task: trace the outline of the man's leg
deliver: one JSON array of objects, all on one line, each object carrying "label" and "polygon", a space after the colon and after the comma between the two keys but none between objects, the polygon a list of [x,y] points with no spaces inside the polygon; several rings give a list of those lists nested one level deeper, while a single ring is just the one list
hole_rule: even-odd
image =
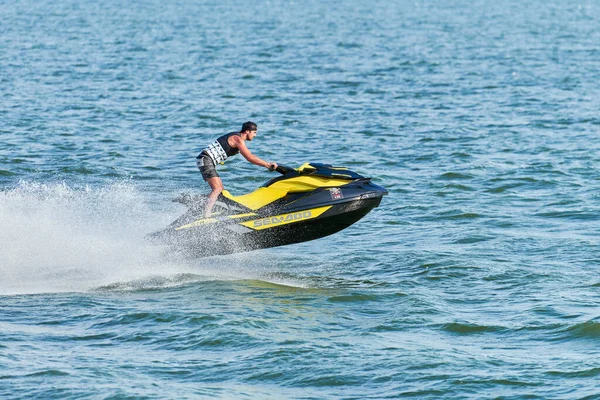
[{"label": "man's leg", "polygon": [[219,195],[223,189],[223,185],[220,177],[214,177],[206,179],[207,182],[211,188],[212,191],[208,197],[208,201],[206,205],[204,216],[206,218],[210,217],[214,205]]}]

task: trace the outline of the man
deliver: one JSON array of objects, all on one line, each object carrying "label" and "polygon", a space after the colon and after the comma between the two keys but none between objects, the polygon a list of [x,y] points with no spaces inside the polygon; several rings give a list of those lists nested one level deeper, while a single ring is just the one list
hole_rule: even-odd
[{"label": "man", "polygon": [[197,165],[205,181],[208,183],[212,190],[208,198],[205,210],[204,217],[209,218],[217,198],[223,189],[223,184],[216,170],[216,165],[224,162],[227,158],[239,153],[250,163],[270,169],[277,168],[277,163],[271,162],[267,162],[252,154],[245,144],[245,140],[250,141],[257,135],[257,125],[250,121],[243,123],[241,132],[235,132],[229,133],[218,138],[201,152],[196,159]]}]

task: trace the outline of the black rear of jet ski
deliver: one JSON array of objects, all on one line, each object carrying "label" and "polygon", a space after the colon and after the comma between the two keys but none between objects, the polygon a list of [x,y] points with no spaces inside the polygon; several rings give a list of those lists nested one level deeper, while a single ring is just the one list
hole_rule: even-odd
[{"label": "black rear of jet ski", "polygon": [[203,218],[205,196],[190,196],[178,199],[189,207],[188,211],[167,228],[152,235],[153,239],[170,245],[189,256],[196,257],[228,254],[309,241],[333,234],[355,223],[380,204],[383,195],[388,193],[386,189],[371,182],[371,180],[344,168],[334,167],[330,165],[312,163],[293,169],[281,166],[278,170],[283,176],[272,179],[256,191],[244,196],[233,197],[225,190],[217,200],[211,218]]}]

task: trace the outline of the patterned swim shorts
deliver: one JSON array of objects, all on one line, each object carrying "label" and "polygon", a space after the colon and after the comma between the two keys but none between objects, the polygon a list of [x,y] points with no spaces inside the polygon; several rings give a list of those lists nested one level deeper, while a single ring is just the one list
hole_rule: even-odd
[{"label": "patterned swim shorts", "polygon": [[196,162],[197,166],[201,173],[205,181],[210,178],[219,177],[219,176],[216,170],[215,165],[211,158],[208,155],[202,154],[197,158],[196,157]]}]

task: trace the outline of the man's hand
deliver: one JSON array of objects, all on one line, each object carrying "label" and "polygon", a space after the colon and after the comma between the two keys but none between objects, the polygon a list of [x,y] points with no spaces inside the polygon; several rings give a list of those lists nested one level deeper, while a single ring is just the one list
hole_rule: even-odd
[{"label": "man's hand", "polygon": [[275,170],[278,166],[278,164],[273,162],[268,162],[269,166],[268,168],[271,172]]}]

